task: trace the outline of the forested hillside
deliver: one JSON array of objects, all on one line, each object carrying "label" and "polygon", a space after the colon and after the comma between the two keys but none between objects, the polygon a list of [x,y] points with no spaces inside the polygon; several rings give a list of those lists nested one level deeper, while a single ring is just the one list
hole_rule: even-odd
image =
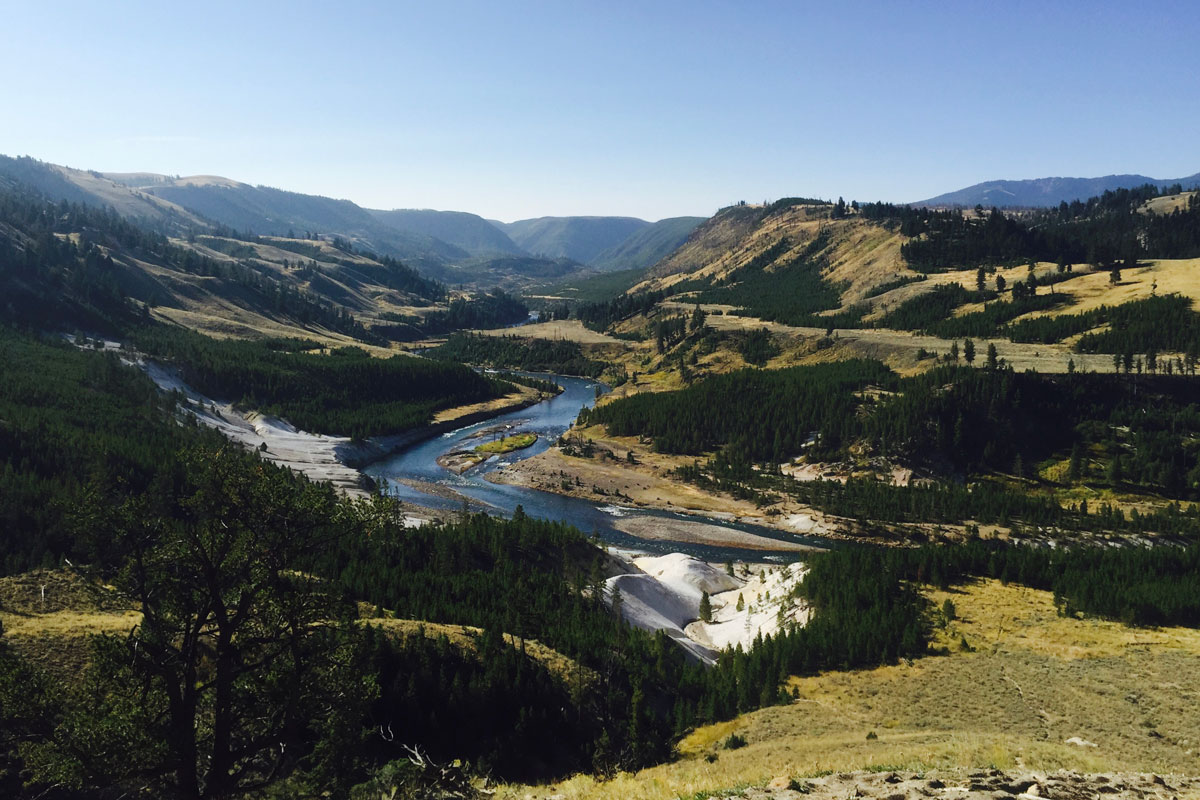
[{"label": "forested hillside", "polygon": [[648,268],[676,250],[706,218],[698,217],[674,217],[660,220],[632,233],[629,237],[593,256],[589,263],[596,268],[607,271]]},{"label": "forested hillside", "polygon": [[525,339],[516,334],[510,337],[498,337],[456,332],[443,344],[429,351],[427,356],[436,359],[508,369],[598,377],[606,368],[606,363],[585,357],[579,344],[567,341],[550,341],[543,339]]},{"label": "forested hillside", "polygon": [[506,223],[496,223],[512,240],[526,252],[552,258],[567,258],[587,264],[603,252],[619,245],[634,234],[650,226],[645,220],[628,217],[542,217]]},{"label": "forested hillside", "polygon": [[892,221],[906,237],[914,237],[901,250],[907,262],[920,272],[1035,260],[1067,264],[1084,262],[1104,267],[1121,261],[1131,267],[1139,258],[1193,258],[1200,255],[1200,204],[1193,195],[1187,207],[1167,214],[1143,213],[1146,202],[1163,194],[1179,193],[1179,186],[1162,191],[1152,185],[1111,191],[1088,200],[1066,203],[1019,218],[993,210],[984,216],[968,215],[960,211],[937,211],[880,204],[864,204],[860,210],[865,218]]},{"label": "forested hillside", "polygon": [[191,332],[148,329],[135,332],[130,340],[140,351],[176,366],[187,384],[208,396],[230,401],[277,416],[306,431],[363,439],[370,436],[397,433],[429,423],[437,410],[497,398],[512,390],[507,383],[481,375],[462,365],[402,355],[379,359],[355,347],[337,348],[326,354],[312,353],[312,344],[293,340],[254,342],[211,339]]},{"label": "forested hillside", "polygon": [[850,361],[771,371],[742,371],[706,378],[681,391],[638,395],[606,403],[581,414],[581,424],[603,423],[613,435],[651,436],[660,452],[699,455],[720,451],[711,469],[730,481],[754,462],[776,465],[805,453],[810,462],[880,456],[931,469],[948,477],[996,472],[1035,477],[1041,464],[1070,460],[1061,482],[1098,481],[1117,486],[1137,486],[1177,499],[1200,500],[1200,414],[1194,401],[1194,380],[1187,377],[1121,377],[1091,373],[1049,376],[992,368],[943,367],[913,377],[899,378],[878,362]]},{"label": "forested hillside", "polygon": [[429,236],[457,247],[474,256],[497,254],[523,255],[523,251],[501,230],[477,215],[464,212],[423,209],[395,209],[391,210],[368,210],[374,218],[393,228],[419,235]]}]

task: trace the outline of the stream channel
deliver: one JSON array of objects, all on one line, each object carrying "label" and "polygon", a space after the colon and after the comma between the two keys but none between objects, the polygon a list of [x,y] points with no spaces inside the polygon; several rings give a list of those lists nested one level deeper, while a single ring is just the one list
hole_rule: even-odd
[{"label": "stream channel", "polygon": [[[799,557],[796,552],[757,550],[674,541],[641,539],[615,528],[615,519],[624,516],[652,516],[695,521],[746,532],[781,541],[798,542],[826,549],[837,546],[836,542],[819,537],[791,534],[763,526],[745,524],[699,515],[688,515],[595,502],[539,490],[493,483],[484,478],[487,473],[546,451],[572,424],[582,408],[594,405],[598,386],[601,392],[608,388],[594,380],[551,374],[521,373],[555,382],[565,389],[561,394],[532,406],[498,416],[424,441],[366,468],[364,472],[385,486],[391,496],[424,507],[454,510],[461,509],[464,502],[453,494],[469,498],[471,509],[510,517],[519,504],[529,516],[568,523],[612,546],[652,554],[683,552],[708,561],[760,561],[791,562]],[[532,432],[539,435],[533,446],[492,458],[458,475],[438,465],[436,458],[453,449],[469,449],[486,438],[468,442],[479,430],[508,425],[507,435]],[[404,479],[449,490],[434,494],[405,483]]]}]

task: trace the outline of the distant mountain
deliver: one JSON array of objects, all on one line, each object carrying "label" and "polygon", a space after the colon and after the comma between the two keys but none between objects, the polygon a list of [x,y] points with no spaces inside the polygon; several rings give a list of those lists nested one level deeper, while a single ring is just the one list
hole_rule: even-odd
[{"label": "distant mountain", "polygon": [[[326,241],[341,239],[362,252],[397,258],[431,276],[451,284],[480,287],[503,286],[514,290],[538,283],[594,273],[586,261],[620,245],[633,234],[653,226],[644,220],[620,217],[568,217],[495,223],[466,212],[400,209],[388,211],[364,209],[353,202],[259,186],[216,176],[183,177],[144,172],[106,173],[68,168],[32,159],[0,156],[0,181],[31,188],[52,202],[69,202],[105,208],[180,240],[199,234],[249,233],[261,236],[308,239],[313,234]],[[606,269],[623,267],[631,261],[653,259],[672,244],[670,223],[647,242],[631,244],[629,250],[605,255]],[[509,229],[521,237],[519,242],[508,236]]]},{"label": "distant mountain", "polygon": [[[249,231],[261,235],[283,236],[308,232],[338,235],[361,247],[380,253],[415,260],[428,258],[453,259],[469,257],[469,252],[427,235],[397,229],[378,220],[369,212],[350,201],[297,193],[268,187],[257,187],[223,178],[204,176],[162,180],[163,176],[144,177],[144,184],[133,188],[191,210],[211,220],[239,231]],[[116,176],[127,181],[128,176]]]},{"label": "distant mountain", "polygon": [[367,210],[375,219],[397,230],[431,237],[462,249],[473,256],[490,255],[525,255],[524,251],[519,247],[498,227],[477,215],[465,212],[421,209],[398,209],[389,211],[379,210]]},{"label": "distant mountain", "polygon": [[685,242],[691,234],[707,218],[699,217],[675,217],[661,220],[637,231],[619,244],[608,248],[595,256],[589,263],[595,268],[606,271],[648,268],[673,252]]},{"label": "distant mountain", "polygon": [[496,223],[520,248],[529,253],[550,258],[567,258],[587,264],[603,252],[620,244],[637,232],[650,226],[649,222],[637,218],[582,216],[578,217],[546,217],[522,220],[510,223]]},{"label": "distant mountain", "polygon": [[1152,184],[1161,189],[1179,183],[1186,189],[1200,187],[1200,173],[1185,178],[1171,179],[1156,179],[1141,175],[1113,175],[1096,178],[1069,178],[1057,177],[1023,180],[998,180],[981,183],[956,191],[911,204],[915,206],[960,206],[971,207],[978,204],[987,207],[997,206],[1042,207],[1055,206],[1065,201],[1084,200],[1102,194],[1106,191]]}]

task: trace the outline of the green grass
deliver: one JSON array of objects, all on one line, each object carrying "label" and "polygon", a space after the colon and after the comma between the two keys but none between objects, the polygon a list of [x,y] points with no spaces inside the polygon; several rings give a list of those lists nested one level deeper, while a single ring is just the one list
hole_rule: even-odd
[{"label": "green grass", "polygon": [[494,441],[478,445],[474,448],[474,452],[490,454],[502,454],[526,448],[532,445],[538,439],[537,434],[530,433],[505,437]]}]

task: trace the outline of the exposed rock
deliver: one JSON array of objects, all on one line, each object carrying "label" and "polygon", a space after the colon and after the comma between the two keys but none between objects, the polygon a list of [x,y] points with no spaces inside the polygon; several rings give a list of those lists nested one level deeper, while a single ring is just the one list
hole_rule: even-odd
[{"label": "exposed rock", "polygon": [[1146,774],[1099,774],[1089,775],[1064,771],[1049,773],[1008,772],[999,770],[948,770],[922,773],[901,772],[847,773],[798,780],[785,776],[776,777],[764,787],[746,789],[742,793],[717,796],[755,800],[836,800],[859,798],[866,800],[922,800],[941,798],[949,800],[1003,800],[1008,797],[1030,800],[1092,800],[1097,797],[1132,798],[1139,800],[1164,800],[1200,794],[1200,778]]},{"label": "exposed rock", "polygon": [[1065,743],[1081,747],[1094,748],[1098,748],[1097,744],[1076,736],[1065,739]]}]

